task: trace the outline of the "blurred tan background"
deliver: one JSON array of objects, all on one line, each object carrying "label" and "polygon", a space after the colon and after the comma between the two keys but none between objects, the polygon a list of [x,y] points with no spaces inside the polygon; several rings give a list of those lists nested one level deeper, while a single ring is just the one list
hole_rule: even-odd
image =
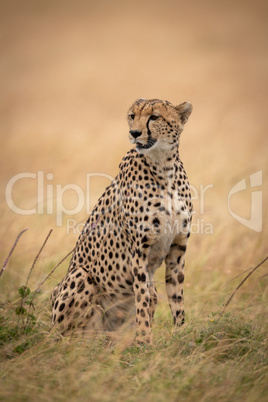
[{"label": "blurred tan background", "polygon": [[[56,185],[76,184],[86,191],[86,174],[96,172],[116,176],[121,158],[130,149],[126,113],[132,102],[138,97],[167,99],[175,105],[189,99],[192,103],[194,111],[182,134],[180,150],[191,184],[199,191],[195,204],[197,232],[192,235],[187,258],[187,287],[192,298],[204,297],[205,303],[230,279],[261,260],[267,253],[267,131],[268,9],[266,0],[244,1],[126,1],[11,1],[0,1],[0,43],[1,49],[0,72],[1,201],[0,254],[2,263],[20,230],[29,229],[22,237],[6,271],[5,292],[14,282],[23,283],[32,261],[50,228],[54,228],[53,234],[39,261],[33,286],[74,246],[78,234],[71,230],[68,235],[66,227],[69,216],[65,216],[61,227],[56,227],[55,204],[54,198],[54,214],[22,216],[11,211],[6,202],[5,191],[9,180],[18,173],[43,171],[45,176],[45,192],[49,183],[55,191]],[[263,191],[263,227],[260,233],[241,225],[229,214],[227,200],[228,192],[239,181],[246,179],[248,189],[232,197],[232,210],[249,220],[250,215],[250,199],[249,176],[259,170],[263,172],[263,185],[255,189]],[[13,196],[15,203],[22,208],[37,208],[37,180],[24,179],[14,185]],[[92,206],[109,182],[95,177],[92,181],[91,196]],[[65,191],[64,202],[66,207],[73,208],[76,202],[75,193]],[[46,286],[49,292],[66,269],[65,264]],[[200,187],[208,185],[203,211],[200,202]],[[73,217],[78,223],[86,220],[86,208]],[[212,229],[212,233],[205,233],[206,224]],[[49,182],[46,178],[48,173],[54,174]]]}]

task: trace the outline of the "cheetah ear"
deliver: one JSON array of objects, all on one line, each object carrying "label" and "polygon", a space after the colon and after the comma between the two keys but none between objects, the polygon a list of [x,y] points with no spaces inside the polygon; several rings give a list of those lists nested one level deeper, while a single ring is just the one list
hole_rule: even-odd
[{"label": "cheetah ear", "polygon": [[182,124],[185,124],[187,121],[191,113],[193,108],[191,103],[187,101],[175,107],[175,108],[178,113],[181,120]]}]

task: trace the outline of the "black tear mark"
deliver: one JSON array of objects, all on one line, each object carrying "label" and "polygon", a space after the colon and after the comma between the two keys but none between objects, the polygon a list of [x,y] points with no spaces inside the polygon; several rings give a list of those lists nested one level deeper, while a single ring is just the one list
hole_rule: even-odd
[{"label": "black tear mark", "polygon": [[149,128],[149,123],[151,119],[151,116],[150,116],[146,124],[148,136],[150,139],[151,135],[151,132]]}]

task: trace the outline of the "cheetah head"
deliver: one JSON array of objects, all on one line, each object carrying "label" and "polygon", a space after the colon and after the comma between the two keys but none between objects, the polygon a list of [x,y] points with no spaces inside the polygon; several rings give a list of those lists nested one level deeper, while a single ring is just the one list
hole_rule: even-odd
[{"label": "cheetah head", "polygon": [[189,102],[185,102],[177,106],[173,106],[170,102],[156,99],[147,100],[145,99],[139,99],[130,107],[128,114],[128,121],[130,129],[129,134],[130,143],[135,144],[137,152],[149,154],[156,151],[165,152],[169,152],[179,145],[179,136],[192,111],[192,106]]}]

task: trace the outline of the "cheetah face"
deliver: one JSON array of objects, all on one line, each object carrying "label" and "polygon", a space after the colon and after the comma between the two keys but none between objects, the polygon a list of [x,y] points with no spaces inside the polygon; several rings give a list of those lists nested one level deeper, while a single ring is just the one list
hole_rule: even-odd
[{"label": "cheetah face", "polygon": [[167,101],[163,101],[156,99],[149,100],[143,99],[138,99],[131,107],[128,113],[128,121],[130,129],[129,134],[129,139],[132,144],[136,144],[136,150],[140,153],[150,153],[154,150],[162,152],[169,152],[178,144],[179,136],[192,111],[192,106],[189,102],[185,102],[177,106],[174,106]]}]

